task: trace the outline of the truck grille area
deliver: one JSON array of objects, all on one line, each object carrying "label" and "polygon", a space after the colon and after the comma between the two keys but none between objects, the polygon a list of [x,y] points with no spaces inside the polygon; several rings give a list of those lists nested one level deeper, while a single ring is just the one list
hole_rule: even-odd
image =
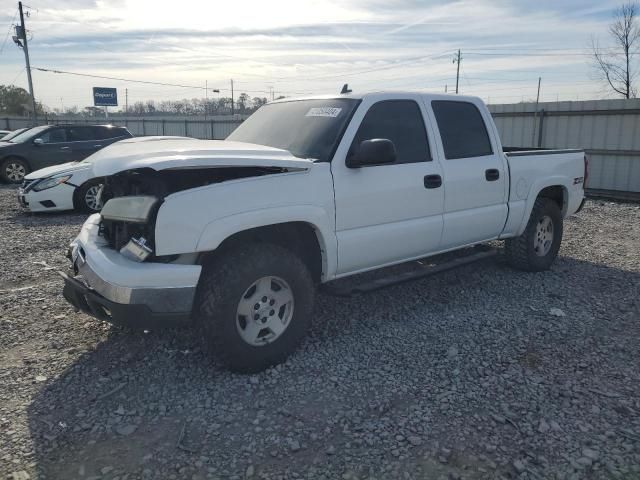
[{"label": "truck grille area", "polygon": [[[133,197],[141,195],[152,195],[162,200],[166,193],[166,187],[156,172],[141,170],[124,172],[105,179],[105,184],[103,196],[109,199],[116,199],[124,197]],[[108,243],[109,247],[119,251],[124,246],[133,238],[144,238],[149,247],[155,250],[154,237],[156,216],[160,201],[145,223],[117,220],[102,218],[100,225],[100,234]]]},{"label": "truck grille area", "polygon": [[119,251],[123,247],[127,244],[132,237],[137,238],[145,238],[149,247],[155,250],[155,246],[153,240],[153,224],[136,224],[120,221],[108,221],[103,219],[100,225],[100,235],[107,240],[109,247]]}]

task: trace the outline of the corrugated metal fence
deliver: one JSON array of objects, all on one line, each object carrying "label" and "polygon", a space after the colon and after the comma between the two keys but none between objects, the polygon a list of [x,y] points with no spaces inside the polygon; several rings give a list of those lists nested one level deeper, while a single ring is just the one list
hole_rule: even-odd
[{"label": "corrugated metal fence", "polygon": [[[525,103],[489,106],[497,125],[504,147],[575,148],[585,149],[590,157],[590,177],[588,186],[592,193],[601,193],[622,198],[640,198],[640,98],[590,101],[540,103],[536,109],[535,103]],[[238,116],[232,118],[223,116],[204,118],[184,117],[151,117],[110,118],[107,122],[128,127],[133,135],[176,135],[207,139],[224,139],[244,120]],[[14,129],[29,125],[29,119],[17,117],[0,118],[0,128]],[[43,119],[41,123],[104,123],[104,120],[88,119]]]},{"label": "corrugated metal fence", "polygon": [[[233,117],[227,116],[220,116],[206,119],[200,118],[154,117],[112,117],[108,119],[46,118],[38,119],[40,124],[110,124],[127,127],[132,134],[136,136],[161,135],[170,135],[185,136],[203,139],[224,139],[245,119],[240,116]],[[32,125],[30,119],[21,117],[0,117],[0,128],[12,130]]]},{"label": "corrugated metal fence", "polygon": [[590,175],[588,186],[591,193],[608,195],[620,198],[640,198],[640,99],[616,99],[591,101],[540,103],[536,112],[536,103],[525,103],[505,105],[493,105],[489,107],[494,118],[504,146],[519,147],[554,148],[578,148],[587,150],[590,160]]}]

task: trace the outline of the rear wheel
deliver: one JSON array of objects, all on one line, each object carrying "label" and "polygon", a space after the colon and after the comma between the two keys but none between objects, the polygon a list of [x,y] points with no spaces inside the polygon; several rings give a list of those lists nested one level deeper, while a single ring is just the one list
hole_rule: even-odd
[{"label": "rear wheel", "polygon": [[560,208],[554,200],[542,197],[536,200],[529,220],[525,230],[521,236],[505,240],[505,251],[508,262],[516,268],[528,271],[541,271],[549,269],[557,255],[561,244],[563,232],[563,221]]},{"label": "rear wheel", "polygon": [[295,350],[305,335],[310,324],[314,300],[315,287],[310,274],[304,263],[293,253],[280,246],[268,244],[245,244],[218,258],[204,268],[198,294],[198,315],[204,334],[204,340],[215,356],[229,369],[240,372],[256,372],[283,361]]},{"label": "rear wheel", "polygon": [[10,158],[5,160],[0,168],[0,178],[6,182],[11,183],[21,183],[29,172],[29,166],[24,160],[17,158]]},{"label": "rear wheel", "polygon": [[76,209],[86,213],[94,213],[98,212],[102,209],[103,203],[100,195],[99,194],[102,187],[102,182],[98,180],[91,180],[76,189],[74,201]]}]

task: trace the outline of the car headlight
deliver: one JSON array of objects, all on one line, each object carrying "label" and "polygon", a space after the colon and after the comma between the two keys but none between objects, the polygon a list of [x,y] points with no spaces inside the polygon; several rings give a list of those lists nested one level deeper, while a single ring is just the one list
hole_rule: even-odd
[{"label": "car headlight", "polygon": [[73,175],[64,175],[62,176],[57,176],[51,177],[42,181],[38,182],[33,188],[34,191],[42,191],[56,186],[69,180]]}]

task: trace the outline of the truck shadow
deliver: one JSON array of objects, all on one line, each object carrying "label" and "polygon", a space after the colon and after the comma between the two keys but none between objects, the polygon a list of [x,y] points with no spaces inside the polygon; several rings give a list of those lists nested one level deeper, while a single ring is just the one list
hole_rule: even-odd
[{"label": "truck shadow", "polygon": [[[418,465],[442,445],[470,454],[485,453],[484,445],[496,432],[490,416],[502,404],[517,398],[525,411],[534,411],[544,404],[548,418],[561,415],[564,397],[558,394],[569,379],[580,384],[588,398],[588,390],[615,391],[619,397],[608,399],[622,406],[640,387],[626,384],[620,366],[626,357],[630,370],[637,367],[640,274],[561,256],[552,271],[536,274],[516,272],[495,260],[353,298],[319,297],[311,336],[287,363],[255,376],[234,375],[222,369],[202,351],[200,335],[193,330],[135,333],[112,327],[103,341],[72,358],[58,377],[49,381],[34,397],[27,412],[36,473],[44,478],[140,478],[204,478],[212,472],[224,478],[244,475],[249,464],[263,472],[305,471],[319,459],[328,468],[344,468],[345,459],[325,455],[326,448],[346,446],[376,453],[369,459],[377,466],[392,460],[393,447],[406,451],[405,465]],[[421,432],[423,444],[413,447],[394,447],[396,435],[405,435],[407,429]],[[585,408],[584,417],[564,413],[564,428],[573,432],[580,422],[597,422]],[[632,410],[608,410],[610,428],[627,425]],[[557,442],[550,437],[543,452],[550,462],[563,462],[554,451]],[[363,436],[371,422],[384,425],[385,435]],[[520,446],[515,442],[503,444],[503,454],[517,456]],[[454,432],[469,425],[473,427],[461,444]],[[87,318],[77,314],[72,321],[87,322]],[[586,402],[604,400],[594,394]]]}]

